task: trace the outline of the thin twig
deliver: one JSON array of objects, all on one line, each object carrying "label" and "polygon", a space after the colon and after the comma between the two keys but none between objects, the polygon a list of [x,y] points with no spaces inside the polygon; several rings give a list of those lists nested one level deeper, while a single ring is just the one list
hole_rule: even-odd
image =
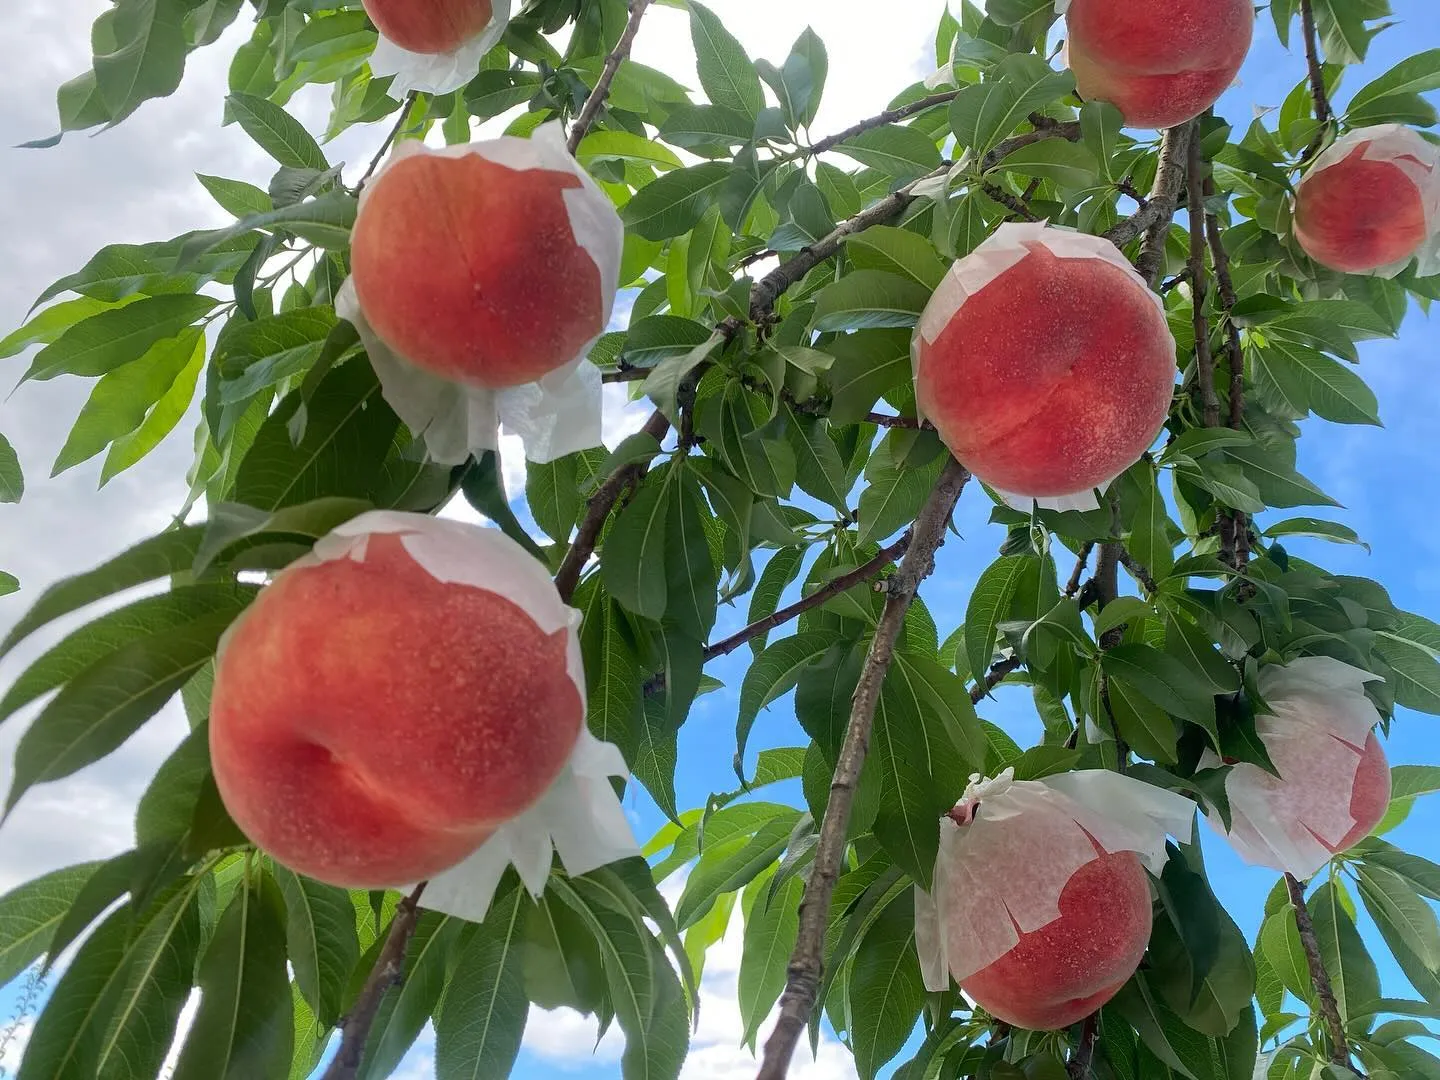
[{"label": "thin twig", "polygon": [[883,428],[892,429],[925,430],[933,430],[933,425],[928,421],[921,421],[915,417],[896,416],[873,412],[866,415],[864,422],[870,423]]},{"label": "thin twig", "polygon": [[579,145],[594,123],[605,103],[619,68],[628,56],[639,29],[641,19],[652,0],[631,0],[629,18],[614,49],[606,58],[596,85],[584,103],[576,118],[567,141],[569,152],[574,156]]},{"label": "thin twig", "polygon": [[397,907],[384,945],[362,989],[354,1007],[342,1022],[340,1048],[323,1076],[323,1080],[351,1080],[358,1075],[366,1043],[386,992],[403,980],[405,955],[417,922],[419,901],[427,883],[421,882]]},{"label": "thin twig", "polygon": [[1065,122],[1055,121],[1040,114],[1032,114],[1029,118],[1035,130],[1014,136],[999,143],[981,159],[979,170],[982,174],[990,171],[1011,154],[1024,147],[1048,139],[1059,138],[1074,142],[1081,138],[1082,130],[1078,121]]},{"label": "thin twig", "polygon": [[1013,216],[1025,221],[1033,222],[1039,220],[1024,200],[1008,192],[992,182],[986,181],[981,183],[981,189],[988,197],[1008,210]]},{"label": "thin twig", "polygon": [[747,626],[733,635],[707,647],[702,655],[704,662],[726,655],[750,641],[784,625],[804,613],[818,607],[851,588],[876,577],[889,565],[904,554],[911,542],[911,532],[907,531],[896,541],[882,550],[873,558],[855,569],[837,577],[795,603]]},{"label": "thin twig", "polygon": [[1088,566],[1089,560],[1096,546],[1095,542],[1091,541],[1086,543],[1083,547],[1064,591],[1064,597],[1073,599],[1080,591],[1082,578]]},{"label": "thin twig", "polygon": [[360,192],[370,180],[378,169],[381,163],[400,135],[418,96],[418,92],[412,90],[402,101],[399,117],[356,185],[356,193]]},{"label": "thin twig", "polygon": [[943,542],[950,517],[970,474],[952,458],[947,464],[915,522],[910,550],[898,571],[888,579],[886,602],[854,694],[849,722],[833,778],[809,879],[801,902],[799,935],[790,961],[776,1025],[765,1044],[758,1080],[783,1080],[795,1048],[816,1005],[831,898],[845,854],[851,806],[867,752],[879,696],[905,616],[922,581],[933,571],[936,551]]},{"label": "thin twig", "polygon": [[1098,1012],[1087,1017],[1083,1024],[1080,1041],[1071,1056],[1066,1068],[1070,1080],[1084,1080],[1091,1075],[1091,1067],[1098,1031]]},{"label": "thin twig", "polygon": [[[572,598],[584,568],[593,554],[605,522],[615,503],[629,486],[643,477],[647,467],[641,463],[634,463],[621,468],[605,480],[588,502],[586,512],[577,530],[577,535],[567,552],[555,577],[555,585],[563,601],[568,603]],[[641,429],[660,443],[670,431],[670,421],[657,409],[647,420]]]},{"label": "thin twig", "polygon": [[1210,329],[1206,306],[1209,290],[1206,262],[1206,251],[1202,148],[1200,138],[1188,139],[1187,186],[1190,242],[1189,271],[1198,384],[1201,397],[1204,424],[1207,428],[1221,426],[1219,399],[1216,391],[1214,360],[1210,343]]},{"label": "thin twig", "polygon": [[602,384],[615,384],[642,381],[648,377],[651,372],[651,367],[639,366],[606,371],[602,372]]},{"label": "thin twig", "polygon": [[[1230,269],[1230,260],[1223,238],[1217,215],[1213,213],[1206,213],[1206,227],[1226,333],[1226,348],[1230,377],[1229,426],[1238,431],[1244,426],[1244,361],[1240,332],[1232,314],[1238,300]],[[1208,176],[1205,180],[1204,194],[1207,199],[1215,194],[1213,178]]]},{"label": "thin twig", "polygon": [[1311,0],[1301,0],[1300,6],[1309,80],[1314,105],[1315,117],[1319,124],[1319,129],[1302,157],[1302,162],[1308,162],[1319,152],[1324,143],[1328,126],[1334,115],[1329,100],[1325,82],[1316,24]]},{"label": "thin twig", "polygon": [[1010,674],[1020,668],[1023,662],[1019,656],[1013,656],[993,663],[987,672],[985,679],[970,690],[971,703],[977,705],[986,697]]},{"label": "thin twig", "polygon": [[848,128],[818,141],[802,151],[812,156],[825,152],[854,137],[872,129],[896,122],[952,101],[962,91],[958,89],[935,94],[905,105],[886,111],[857,123]]},{"label": "thin twig", "polygon": [[1148,569],[1131,555],[1129,551],[1122,546],[1118,547],[1118,561],[1145,590],[1147,594],[1153,597],[1158,591],[1158,586]]},{"label": "thin twig", "polygon": [[[1178,205],[1183,183],[1185,153],[1190,128],[1188,124],[1166,130],[1163,136],[1155,184],[1149,197],[1136,213],[1114,226],[1102,235],[1118,247],[1123,247],[1143,233],[1147,233],[1147,239],[1158,231],[1161,242],[1158,255],[1163,255],[1163,241]],[[1159,271],[1159,256],[1143,254],[1136,262],[1137,269],[1153,286]]]},{"label": "thin twig", "polygon": [[1297,928],[1321,1012],[1331,1042],[1330,1061],[1359,1075],[1352,1066],[1349,1048],[1337,1002],[1328,973],[1325,968],[1314,926],[1305,898],[1305,885],[1293,875],[1286,873],[1285,880],[1290,900],[1294,909]]}]

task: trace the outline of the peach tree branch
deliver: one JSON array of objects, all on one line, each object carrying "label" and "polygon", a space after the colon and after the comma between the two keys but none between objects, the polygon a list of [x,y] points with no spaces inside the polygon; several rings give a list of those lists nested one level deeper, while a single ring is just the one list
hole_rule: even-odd
[{"label": "peach tree branch", "polygon": [[1198,133],[1189,140],[1187,172],[1187,185],[1189,228],[1189,273],[1198,385],[1202,403],[1205,427],[1221,427],[1220,404],[1215,387],[1215,365],[1210,343],[1210,328],[1205,306],[1210,292],[1206,261],[1207,252],[1203,182],[1203,163]]},{"label": "peach tree branch", "polygon": [[357,195],[372,178],[403,130],[414,104],[418,97],[418,92],[410,91],[402,101],[399,117],[389,132],[358,182],[355,189]]},{"label": "peach tree branch", "polygon": [[806,155],[817,155],[826,152],[846,141],[872,129],[896,122],[951,102],[962,91],[958,89],[931,95],[914,102],[891,109],[861,121],[846,129],[821,139],[803,150]]},{"label": "peach tree branch", "polygon": [[1353,1067],[1342,1021],[1333,988],[1323,962],[1313,922],[1305,898],[1305,886],[1293,875],[1286,873],[1285,880],[1290,900],[1295,912],[1296,924],[1321,1012],[1331,1042],[1330,1061],[1336,1065],[1360,1075]]},{"label": "peach tree branch", "polygon": [[851,808],[868,748],[882,683],[889,668],[905,616],[921,583],[933,572],[935,557],[956,504],[971,476],[953,457],[947,464],[915,522],[909,551],[897,572],[887,582],[887,598],[853,696],[851,714],[833,778],[811,870],[801,902],[798,939],[788,967],[786,988],[781,998],[779,1018],[765,1045],[758,1080],[784,1080],[797,1043],[815,1007],[823,966],[824,941],[832,895],[843,862]]},{"label": "peach tree branch", "polygon": [[600,113],[608,96],[620,66],[629,55],[646,9],[650,6],[651,0],[631,0],[628,21],[614,49],[606,58],[595,87],[586,100],[577,116],[567,141],[569,151],[573,155]]},{"label": "peach tree branch", "polygon": [[368,1037],[386,993],[403,981],[405,954],[416,927],[419,901],[427,883],[421,882],[408,896],[401,900],[394,914],[385,943],[353,1007],[341,1024],[341,1041],[339,1049],[321,1080],[353,1080],[358,1075]]},{"label": "peach tree branch", "polygon": [[1319,152],[1324,142],[1327,128],[1334,116],[1326,87],[1312,0],[1300,0],[1300,6],[1309,82],[1314,105],[1315,117],[1320,126],[1314,138],[1306,150],[1302,160],[1308,162]]}]

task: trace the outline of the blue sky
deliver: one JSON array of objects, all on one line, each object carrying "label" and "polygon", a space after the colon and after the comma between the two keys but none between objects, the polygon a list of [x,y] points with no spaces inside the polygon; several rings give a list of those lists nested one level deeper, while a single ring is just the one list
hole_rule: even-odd
[{"label": "blue sky", "polygon": [[[1311,419],[1300,445],[1300,469],[1345,505],[1330,516],[1357,529],[1373,551],[1297,539],[1286,545],[1296,554],[1338,571],[1382,581],[1398,605],[1440,619],[1440,538],[1434,526],[1440,480],[1431,458],[1440,393],[1434,326],[1413,309],[1398,340],[1363,344],[1361,371],[1379,397],[1385,429],[1342,427]],[[4,157],[25,198],[0,211],[0,231],[16,239],[18,271],[0,278],[0,319],[8,328],[43,284],[79,264],[100,244],[121,239],[148,239],[204,224],[198,203],[164,187],[220,152],[204,140],[213,127],[224,67],[191,75],[175,102],[159,103],[102,140],[72,140],[47,159]],[[877,110],[890,95],[923,74],[940,0],[897,1],[886,25],[876,26],[872,4],[778,5],[760,0],[715,0],[714,5],[754,54],[780,60],[799,27],[812,20],[831,49],[831,90],[816,132],[832,131]],[[115,549],[151,531],[174,506],[175,482],[189,461],[182,437],[135,474],[132,488],[93,495],[94,478],[41,480],[55,436],[33,433],[33,460],[16,428],[41,414],[73,416],[78,403],[30,395],[0,408],[0,424],[26,456],[33,499],[0,519],[0,528],[25,530],[29,586],[80,568],[96,558],[93,548],[66,547],[63,538],[93,528]],[[164,733],[123,751],[111,771],[80,778],[50,805],[49,821],[6,826],[26,831],[24,851],[0,832],[0,870],[38,874],[44,849],[68,854],[54,866],[103,853],[92,837],[76,836],[90,821],[124,839],[127,807],[167,746]],[[24,0],[0,19],[0,60],[14,59],[27,81],[0,63],[0,89],[34,108],[12,117],[0,109],[0,143],[10,145],[38,134],[36,117],[49,108],[50,88],[73,72],[85,21],[41,11],[48,6]],[[736,696],[749,654],[743,651],[708,668],[728,689],[700,699],[680,737],[680,805],[700,805],[710,792],[731,789]],[[977,488],[968,492],[924,595],[944,635],[958,623],[975,577],[992,561],[1002,533],[986,524],[990,504]],[[562,1074],[595,1079],[619,1077],[617,1056],[607,1043],[599,1061],[589,1064],[587,1025],[554,1016],[537,1018],[515,1075],[525,1080]],[[1262,12],[1242,81],[1220,104],[1237,128],[1249,122],[1253,103],[1276,106],[1304,74],[1303,57],[1280,48],[1268,12]],[[723,960],[709,981],[711,1004],[686,1080],[734,1080],[754,1073],[722,1001],[734,984]],[[1376,38],[1366,67],[1350,70],[1339,100],[1414,51],[1440,45],[1440,12],[1431,0],[1393,0],[1399,25]],[[1252,939],[1275,874],[1246,867],[1207,831],[1206,849],[1215,890]],[[688,47],[679,13],[659,8],[641,36],[639,58],[687,78]],[[1400,711],[1387,747],[1392,764],[1440,762],[1439,719]],[[980,708],[1025,745],[1040,735],[1027,691],[1011,688]],[[1418,853],[1440,860],[1440,798],[1421,805],[1390,839]],[[750,750],[804,742],[786,698],[761,715]],[[628,802],[643,840],[664,818],[638,789]],[[225,143],[232,174],[263,182],[266,167]],[[36,38],[59,28],[67,60],[37,59]],[[1408,995],[1403,979],[1375,942],[1388,994]],[[432,1076],[424,1041],[400,1074],[409,1080]],[[744,624],[744,604],[722,610],[716,638]],[[0,626],[14,620],[27,599],[0,600]],[[98,174],[116,178],[112,189],[92,189],[73,177]],[[827,1057],[811,1078],[842,1076],[837,1058]],[[62,169],[77,191],[66,193],[41,170]],[[144,190],[135,175],[143,166],[167,177]],[[345,144],[352,161],[366,158],[367,139]],[[113,212],[93,221],[84,214],[107,199]],[[127,161],[105,165],[99,155],[123,153]],[[157,144],[173,148],[174,160],[153,153]],[[168,119],[169,129],[146,129],[155,118]],[[54,221],[45,235],[37,232],[35,220]]]}]

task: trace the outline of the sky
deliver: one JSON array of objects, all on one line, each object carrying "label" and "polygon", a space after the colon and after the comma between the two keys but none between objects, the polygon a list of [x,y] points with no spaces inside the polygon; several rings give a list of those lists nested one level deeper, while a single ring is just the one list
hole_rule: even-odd
[{"label": "sky", "polygon": [[[274,166],[236,129],[219,128],[227,60],[245,32],[234,28],[217,45],[193,58],[181,89],[167,100],[149,103],[114,132],[72,135],[51,151],[0,149],[0,228],[8,253],[0,265],[0,337],[21,322],[36,294],[108,243],[153,241],[227,220],[192,176],[197,170],[265,184]],[[1311,419],[1300,445],[1300,468],[1345,506],[1331,516],[1360,531],[1372,551],[1298,540],[1286,545],[1299,556],[1384,582],[1398,606],[1440,619],[1440,538],[1433,524],[1440,486],[1431,451],[1440,395],[1434,328],[1414,309],[1398,340],[1363,343],[1361,371],[1379,397],[1385,429],[1342,427]],[[47,583],[95,564],[163,527],[183,501],[191,452],[187,423],[144,462],[97,491],[99,459],[50,480],[45,476],[90,388],[86,381],[62,379],[25,386],[0,402],[0,429],[13,442],[26,469],[28,492],[20,506],[0,506],[0,568],[20,577],[23,592],[0,600],[1,634]],[[781,62],[798,32],[811,24],[829,48],[831,75],[814,132],[822,135],[879,111],[893,94],[933,70],[932,37],[944,0],[891,0],[882,7],[845,0],[813,5],[790,0],[712,0],[711,5],[754,56]],[[154,770],[187,730],[178,708],[168,708],[117,753],[69,779],[33,790],[0,830],[0,892],[58,866],[117,853],[131,846],[134,804]],[[10,0],[0,8],[0,148],[53,133],[55,87],[88,66],[89,22],[108,6],[104,0]],[[744,652],[706,669],[728,688],[699,700],[680,738],[679,795],[686,807],[733,786],[734,717]],[[700,1025],[682,1080],[737,1080],[754,1075],[754,1060],[742,1046],[735,988],[741,942],[736,924],[706,964]],[[577,1014],[533,1012],[515,1075],[523,1080],[560,1074],[588,1080],[618,1078],[619,1043],[612,1034],[594,1050],[594,1026]],[[976,489],[966,495],[924,595],[944,634],[958,624],[974,580],[993,558],[1001,534],[986,525],[990,505]],[[1238,127],[1249,121],[1253,106],[1277,106],[1304,73],[1303,57],[1282,50],[1263,11],[1254,49],[1236,86],[1219,106]],[[1338,100],[1413,51],[1440,45],[1440,13],[1431,0],[1392,0],[1399,25],[1375,39],[1366,68],[1350,72]],[[1252,940],[1273,873],[1245,867],[1209,833],[1206,853],[1219,896]],[[648,13],[634,55],[696,88],[685,14],[659,6]],[[1436,719],[1401,711],[1386,748],[1393,764],[1436,761]],[[1025,745],[1040,734],[1026,691],[1011,689],[981,707]],[[1421,806],[1390,839],[1420,854],[1440,859],[1439,801]],[[781,699],[758,722],[750,751],[802,742],[788,699]],[[347,160],[352,179],[384,136],[380,128],[348,133],[327,149],[332,161]],[[827,1037],[817,1060],[791,1072],[799,1080],[853,1076],[843,1048]],[[55,627],[0,664],[1,686],[74,623]],[[406,1080],[433,1077],[433,1044],[426,1034],[397,1075]],[[663,818],[641,791],[627,802],[642,842]],[[304,93],[293,108],[313,131],[323,128],[327,93]],[[0,783],[8,783],[9,760],[25,717],[0,727]],[[637,423],[616,396],[605,430],[611,446]],[[744,607],[722,609],[717,638],[743,625]],[[13,386],[28,359],[0,360],[0,385]],[[1408,993],[1397,970],[1382,961],[1387,993]],[[0,1059],[13,1068],[23,1041],[24,1027]],[[510,491],[520,490],[518,455],[511,452]],[[0,1019],[14,997],[0,992]]]}]

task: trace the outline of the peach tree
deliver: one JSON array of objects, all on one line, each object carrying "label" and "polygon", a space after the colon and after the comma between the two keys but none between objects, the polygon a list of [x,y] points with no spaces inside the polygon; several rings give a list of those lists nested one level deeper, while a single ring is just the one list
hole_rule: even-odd
[{"label": "peach tree", "polygon": [[[5,807],[109,755],[178,696],[192,728],[140,799],[131,851],[47,874],[0,897],[0,983],[43,968],[52,984],[20,1064],[19,1080],[387,1077],[432,1021],[441,1080],[509,1075],[533,1006],[573,1008],[624,1034],[623,1076],[666,1080],[685,1067],[706,955],[739,914],[739,1011],[762,1078],[783,1078],[799,1044],[833,1030],[863,1078],[1440,1078],[1440,1059],[1419,1045],[1440,1013],[1440,866],[1382,839],[1440,779],[1440,767],[1386,765],[1382,741],[1399,708],[1440,714],[1440,625],[1395,606],[1382,585],[1289,554],[1290,537],[1362,542],[1323,513],[1335,501],[1295,468],[1300,434],[1379,422],[1377,400],[1355,369],[1363,340],[1396,335],[1409,306],[1438,299],[1440,49],[1416,54],[1368,83],[1347,76],[1391,14],[1386,0],[1272,0],[1252,29],[1290,48],[1294,86],[1277,111],[1225,117],[1215,106],[1251,44],[1251,5],[1183,0],[961,0],[934,31],[936,71],[845,131],[813,130],[831,70],[815,32],[756,60],[699,0],[659,0],[689,13],[698,88],[629,58],[652,0],[403,3],[382,0],[118,0],[95,21],[93,68],[59,88],[60,137],[115,125],[180,84],[187,62],[240,20],[254,28],[230,61],[224,116],[275,161],[270,184],[198,177],[233,223],[145,244],[113,245],[44,290],[0,355],[28,357],[24,380],[90,380],[56,471],[105,455],[102,479],[128,469],[193,416],[190,496],[168,529],[31,597],[0,649],[52,632],[0,700],[0,720],[28,716]],[[570,609],[590,742],[612,746],[647,797],[668,823],[599,867],[559,857],[495,873],[478,910],[441,902],[438,885],[307,876],[253,824],[274,807],[263,756],[233,782],[211,725],[298,697],[351,638],[314,618],[283,679],[253,668],[216,681],[216,655],[275,575],[369,520],[425,521],[468,502]],[[453,324],[461,358],[565,336],[534,392],[449,371],[398,387],[419,356],[412,341]],[[1216,898],[1200,848],[1200,816],[1277,877],[1253,942]],[[733,703],[735,783],[700,800],[675,779],[686,719]],[[961,498],[986,507],[992,529],[963,539],[995,553],[961,609],[923,598]],[[475,187],[419,186],[388,234],[360,235],[400,161],[488,160]],[[555,368],[630,404],[633,434],[601,446],[598,425],[547,401]],[[533,212],[483,179],[517,167],[517,146],[542,148],[568,209]],[[358,821],[361,801],[417,799],[422,779],[373,773],[319,810]],[[977,714],[1005,686],[1027,692],[1044,729],[1033,747]],[[549,441],[526,462],[524,492],[505,490],[495,423],[530,434],[537,415]],[[326,130],[309,131],[286,106],[312,83],[332,88]],[[21,500],[21,465],[0,436],[0,502]],[[1372,948],[1389,951],[1414,995],[1385,997]],[[373,133],[374,160],[333,161],[327,144]],[[442,252],[364,278],[416,236]],[[790,693],[804,744],[766,733]],[[404,709],[358,743],[407,739]],[[748,660],[727,689],[705,667],[737,653]],[[478,332],[464,317],[475,295],[492,306]],[[584,232],[572,193],[595,193]],[[323,833],[363,850],[363,828]]]}]

